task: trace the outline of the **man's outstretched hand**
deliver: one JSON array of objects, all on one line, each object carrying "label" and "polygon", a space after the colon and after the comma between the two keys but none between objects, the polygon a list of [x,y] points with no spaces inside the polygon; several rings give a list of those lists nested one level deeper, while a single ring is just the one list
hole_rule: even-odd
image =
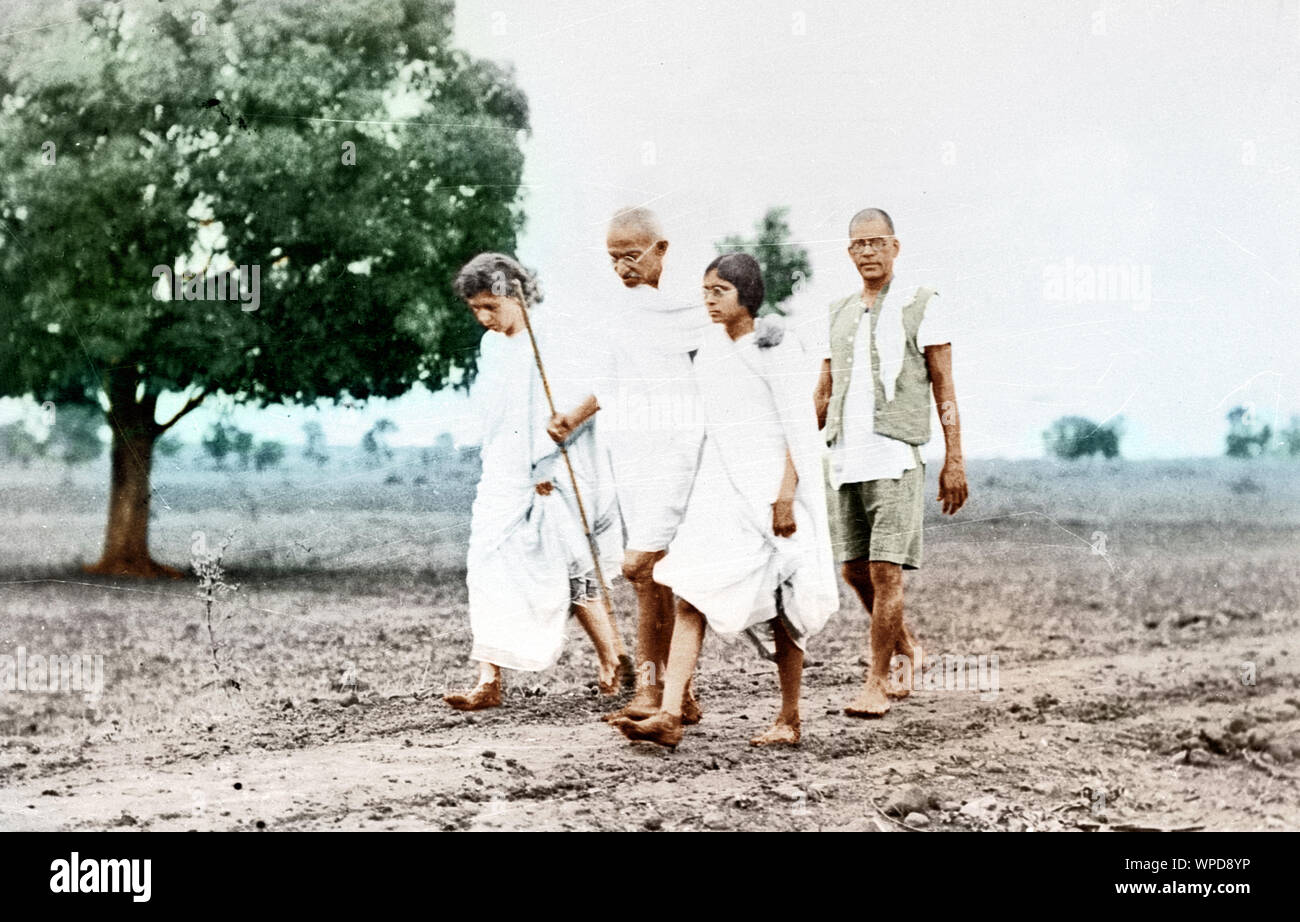
[{"label": "man's outstretched hand", "polygon": [[955,514],[965,503],[968,497],[968,487],[963,464],[959,461],[946,461],[940,472],[938,499],[942,504],[942,513],[950,515]]}]

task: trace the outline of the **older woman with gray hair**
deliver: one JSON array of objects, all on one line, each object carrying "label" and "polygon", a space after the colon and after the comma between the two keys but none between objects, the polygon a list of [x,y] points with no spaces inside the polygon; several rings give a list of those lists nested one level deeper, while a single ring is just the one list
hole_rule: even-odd
[{"label": "older woman with gray hair", "polygon": [[[591,549],[580,520],[576,498],[556,444],[545,431],[551,416],[524,314],[541,296],[534,276],[510,256],[486,252],[471,259],[454,279],[454,288],[486,331],[481,342],[478,375],[470,396],[481,431],[482,472],[473,506],[467,561],[469,616],[474,642],[469,656],[480,663],[477,685],[469,693],[445,695],[445,703],[460,710],[477,710],[501,705],[503,694],[502,668],[539,672],[555,664],[563,647],[568,613],[574,614],[593,641],[599,658],[598,683],[602,693],[613,694],[619,689],[620,673],[632,668],[608,609],[603,605]],[[602,561],[613,567],[622,559],[622,529],[612,484],[596,442],[595,421],[589,421],[564,442]],[[538,348],[550,367],[563,368],[569,352],[544,322],[533,321]],[[558,375],[553,384],[563,389],[565,376]]]}]

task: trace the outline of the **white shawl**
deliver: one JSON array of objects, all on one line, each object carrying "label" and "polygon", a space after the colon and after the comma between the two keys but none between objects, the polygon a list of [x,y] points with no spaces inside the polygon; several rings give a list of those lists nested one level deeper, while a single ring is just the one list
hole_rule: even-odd
[{"label": "white shawl", "polygon": [[[798,570],[793,581],[796,611],[810,633],[815,633],[838,608],[839,598],[828,525],[822,462],[825,446],[817,428],[813,399],[813,368],[792,336],[770,347],[760,347],[753,336],[733,344],[721,327],[714,327],[714,335],[722,338],[706,340],[705,349],[732,347],[745,365],[770,389],[784,438],[780,458],[769,458],[763,467],[784,470],[784,450],[788,450],[798,478],[795,500],[808,516],[813,534],[796,535],[802,558],[782,567],[783,578],[790,566]],[[739,445],[729,452],[724,439],[718,444],[733,487],[747,500],[744,504],[754,518],[752,525],[780,553],[789,553],[790,545],[775,540],[770,513],[775,485],[732,475],[731,469],[742,470],[752,465],[752,452],[775,449],[750,443],[742,448],[750,457],[742,460],[734,457]],[[727,382],[705,380],[718,367],[705,360],[696,364],[701,380],[700,392],[711,434],[717,422],[726,425],[735,418],[737,407],[726,405]],[[729,453],[734,463],[728,464]]]}]

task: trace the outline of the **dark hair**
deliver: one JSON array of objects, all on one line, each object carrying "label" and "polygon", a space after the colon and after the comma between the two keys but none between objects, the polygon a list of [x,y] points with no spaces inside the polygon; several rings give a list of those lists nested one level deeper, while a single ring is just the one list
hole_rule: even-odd
[{"label": "dark hair", "polygon": [[712,271],[716,271],[719,277],[736,287],[739,303],[747,309],[751,316],[756,316],[763,303],[765,291],[761,268],[755,258],[746,253],[736,252],[718,256],[705,268],[705,277]]},{"label": "dark hair", "polygon": [[459,270],[453,282],[453,289],[460,298],[467,301],[473,296],[488,291],[494,295],[516,297],[516,282],[521,286],[526,300],[531,305],[541,301],[542,295],[534,275],[516,260],[505,254],[494,252],[485,252],[474,257]]},{"label": "dark hair", "polygon": [[862,209],[851,218],[849,225],[849,230],[851,234],[853,226],[861,221],[866,221],[874,219],[882,219],[888,228],[891,235],[895,234],[895,228],[892,219],[886,211],[875,207]]}]

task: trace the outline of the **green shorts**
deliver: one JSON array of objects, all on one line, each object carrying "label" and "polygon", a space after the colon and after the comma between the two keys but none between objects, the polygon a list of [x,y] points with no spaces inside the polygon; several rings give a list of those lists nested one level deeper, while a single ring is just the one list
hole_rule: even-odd
[{"label": "green shorts", "polygon": [[838,562],[860,559],[898,563],[905,569],[917,569],[921,566],[923,546],[924,463],[904,472],[900,478],[848,483],[837,489],[827,488],[829,520],[833,550]]}]

